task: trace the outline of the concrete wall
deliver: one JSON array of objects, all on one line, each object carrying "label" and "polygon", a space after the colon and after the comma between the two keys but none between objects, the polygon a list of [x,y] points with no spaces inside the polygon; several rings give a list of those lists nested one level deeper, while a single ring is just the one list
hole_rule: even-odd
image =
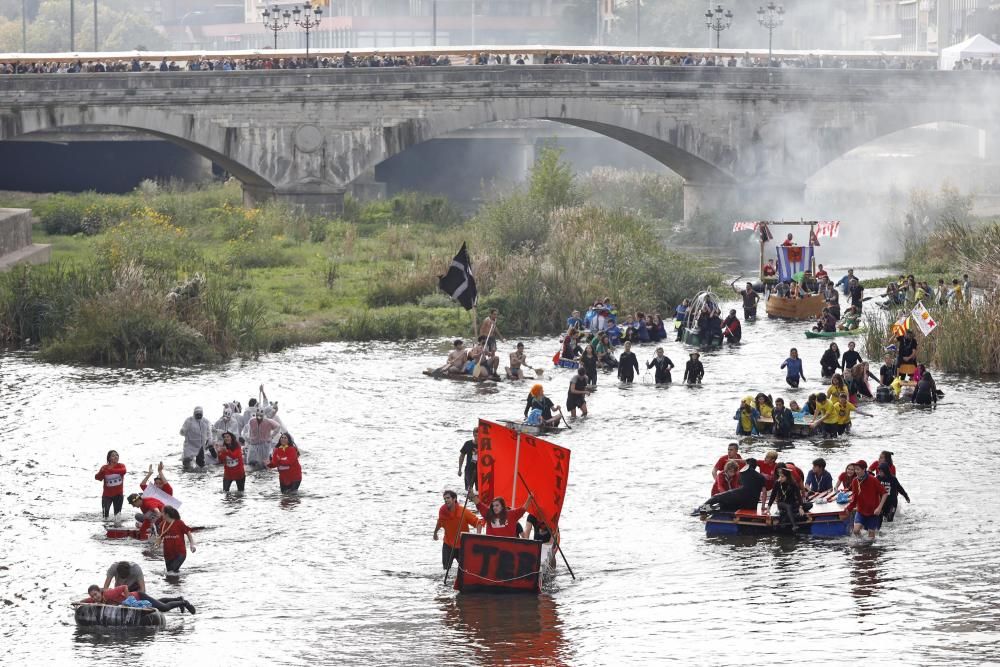
[{"label": "concrete wall", "polygon": [[50,246],[42,244],[31,244],[32,213],[27,209],[20,209],[0,208],[0,271],[6,270],[19,263],[44,263],[49,261],[51,252]]}]

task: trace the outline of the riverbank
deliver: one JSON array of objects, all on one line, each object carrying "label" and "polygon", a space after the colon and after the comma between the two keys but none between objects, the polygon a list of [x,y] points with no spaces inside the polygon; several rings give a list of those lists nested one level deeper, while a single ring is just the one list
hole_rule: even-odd
[{"label": "riverbank", "polygon": [[0,278],[0,336],[7,347],[35,346],[47,360],[111,365],[188,364],[254,356],[295,344],[331,341],[403,340],[432,336],[468,335],[472,317],[437,290],[437,281],[462,243],[468,241],[480,288],[480,309],[499,307],[503,334],[532,335],[558,333],[570,311],[610,295],[624,312],[640,310],[669,314],[677,302],[721,278],[705,260],[663,247],[656,224],[634,213],[588,205],[585,193],[554,152],[543,152],[527,187],[496,196],[468,221],[443,198],[412,194],[362,205],[349,199],[342,218],[306,217],[276,206],[243,209],[237,183],[189,191],[147,185],[128,195],[0,196],[0,205],[30,206],[38,219],[35,241],[53,244],[53,264],[40,267],[20,267]]}]

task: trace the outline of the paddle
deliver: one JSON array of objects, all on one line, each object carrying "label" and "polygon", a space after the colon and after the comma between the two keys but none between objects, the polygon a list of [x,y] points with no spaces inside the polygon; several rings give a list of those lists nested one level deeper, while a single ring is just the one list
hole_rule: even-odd
[{"label": "paddle", "polygon": [[572,430],[572,428],[569,424],[565,417],[565,414],[560,411],[560,416],[567,429]]},{"label": "paddle", "polygon": [[[450,574],[451,562],[453,560],[455,548],[454,543],[450,545],[449,565],[444,576],[443,584],[447,585],[448,578]],[[471,493],[470,489],[466,489],[467,495],[463,505],[462,512],[459,516],[460,521],[459,526],[459,537],[461,533],[463,525],[461,522],[464,516]]]},{"label": "paddle", "polygon": [[491,320],[491,324],[489,332],[484,343],[482,352],[473,370],[472,376],[479,379],[482,375],[482,368],[481,364],[487,350],[489,342],[495,327],[495,320]]},{"label": "paddle", "polygon": [[[575,576],[563,552],[563,550],[559,544],[560,540],[558,527],[551,524],[540,510],[537,515],[554,531],[555,545],[559,552],[562,559],[573,579],[575,581]],[[524,485],[530,496],[534,495],[519,471],[517,474],[520,481]],[[536,509],[540,509],[536,501]]]}]

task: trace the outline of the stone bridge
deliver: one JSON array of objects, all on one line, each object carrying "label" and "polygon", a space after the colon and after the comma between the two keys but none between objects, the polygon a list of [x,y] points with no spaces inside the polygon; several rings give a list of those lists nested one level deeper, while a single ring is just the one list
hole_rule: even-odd
[{"label": "stone bridge", "polygon": [[1000,99],[1000,74],[988,72],[550,65],[207,72],[127,73],[0,76],[0,141],[35,132],[81,127],[127,127],[183,145],[219,164],[242,182],[247,204],[275,197],[314,211],[331,212],[340,209],[346,187],[380,162],[416,144],[459,130],[495,121],[543,119],[584,128],[618,140],[655,158],[685,179],[685,213],[724,203],[753,204],[764,215],[769,202],[801,199],[807,177],[846,152],[879,137],[914,126],[945,120],[997,132],[996,102]]}]

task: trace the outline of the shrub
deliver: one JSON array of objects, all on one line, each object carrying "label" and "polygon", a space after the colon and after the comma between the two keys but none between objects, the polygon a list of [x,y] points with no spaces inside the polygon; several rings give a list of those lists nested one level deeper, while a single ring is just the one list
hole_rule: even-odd
[{"label": "shrub", "polygon": [[181,270],[197,268],[201,261],[201,254],[197,245],[191,240],[187,231],[173,225],[164,215],[147,208],[140,211],[129,219],[108,230],[95,241],[95,251],[99,260],[112,269],[135,263],[140,264],[149,269],[170,274]]},{"label": "shrub", "polygon": [[74,312],[80,300],[89,298],[107,289],[110,284],[110,272],[93,265],[84,267],[57,263],[37,266],[25,265],[14,266],[9,272],[0,273],[0,341],[9,344],[20,344],[26,341],[37,343],[51,338],[61,332]]},{"label": "shrub", "polygon": [[391,271],[387,270],[380,272],[376,278],[370,282],[370,289],[364,301],[369,308],[376,308],[408,304],[416,304],[423,297],[433,293],[437,290],[438,277],[430,270],[419,272],[413,269]]},{"label": "shrub", "polygon": [[546,216],[539,211],[528,196],[522,193],[514,193],[503,198],[486,203],[474,219],[473,225],[484,247],[492,248],[505,253],[517,251],[530,251],[543,245],[547,240],[550,226]]},{"label": "shrub", "polygon": [[562,149],[546,145],[538,154],[529,174],[528,195],[532,203],[542,215],[558,208],[577,205],[583,200],[575,182],[575,177],[571,166],[562,160]]}]

